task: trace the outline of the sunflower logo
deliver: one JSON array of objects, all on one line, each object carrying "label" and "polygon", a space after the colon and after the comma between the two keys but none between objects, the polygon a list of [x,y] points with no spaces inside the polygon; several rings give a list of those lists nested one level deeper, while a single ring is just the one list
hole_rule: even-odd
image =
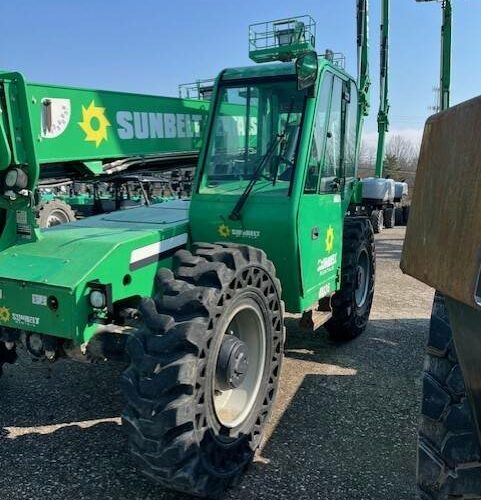
[{"label": "sunflower logo", "polygon": [[107,141],[107,127],[111,126],[105,115],[105,108],[96,106],[93,100],[87,108],[82,105],[82,121],[77,123],[86,134],[85,141],[95,142],[97,148],[104,140]]},{"label": "sunflower logo", "polygon": [[334,230],[332,226],[329,226],[326,233],[325,246],[326,252],[331,253],[334,247]]},{"label": "sunflower logo", "polygon": [[230,227],[223,223],[218,228],[218,232],[220,236],[224,238],[228,238],[230,236],[231,232]]},{"label": "sunflower logo", "polygon": [[4,322],[8,322],[10,320],[11,316],[9,309],[5,307],[0,307],[0,321],[6,323]]}]

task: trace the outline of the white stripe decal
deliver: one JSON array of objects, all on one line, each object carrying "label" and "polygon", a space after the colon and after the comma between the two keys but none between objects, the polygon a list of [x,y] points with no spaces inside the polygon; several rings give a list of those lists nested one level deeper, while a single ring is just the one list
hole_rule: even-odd
[{"label": "white stripe decal", "polygon": [[143,247],[138,248],[132,251],[130,261],[131,265],[143,260],[173,249],[174,248],[181,246],[187,243],[188,235],[185,233],[180,235],[163,240]]}]

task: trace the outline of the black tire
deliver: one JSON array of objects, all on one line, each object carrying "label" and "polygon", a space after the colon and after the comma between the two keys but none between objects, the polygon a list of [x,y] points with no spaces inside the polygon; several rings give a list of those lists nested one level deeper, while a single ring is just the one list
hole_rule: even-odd
[{"label": "black tire", "polygon": [[384,209],[383,214],[384,227],[388,229],[393,228],[395,225],[395,209],[392,207],[388,207]]},{"label": "black tire", "polygon": [[423,383],[422,416],[418,436],[418,464],[417,477],[419,496],[422,500],[472,499],[481,497],[481,451],[470,405],[465,389],[463,376],[458,361],[443,295],[436,294],[432,312]]},{"label": "black tire", "polygon": [[403,207],[396,207],[394,211],[395,217],[395,224],[396,226],[400,226],[404,225],[404,220]]},{"label": "black tire", "polygon": [[6,349],[5,343],[0,341],[0,376],[2,375],[3,371],[3,366],[6,364],[12,364],[16,361],[17,357],[17,355],[14,348],[10,350]]},{"label": "black tire", "polygon": [[[225,244],[200,244],[193,254],[185,250],[178,251],[174,259],[174,273],[167,269],[160,270],[155,281],[159,290],[154,300],[145,298],[141,307],[145,327],[129,338],[127,349],[132,362],[123,375],[122,385],[128,403],[123,415],[123,424],[128,434],[131,451],[145,474],[168,488],[197,496],[216,498],[239,481],[261,443],[264,428],[270,414],[277,390],[285,333],[280,284],[275,275],[274,267],[263,251],[250,247]],[[231,313],[248,302],[259,309],[265,335],[265,357],[257,380],[261,382],[246,417],[235,427],[223,425],[215,406],[218,392],[212,380],[217,372],[217,357]]]},{"label": "black tire", "polygon": [[46,228],[61,224],[76,221],[76,215],[70,205],[60,200],[52,200],[47,202],[41,202],[37,209],[37,223],[40,228]]},{"label": "black tire", "polygon": [[409,218],[410,211],[410,207],[409,205],[403,207],[403,221],[404,225],[407,225]]},{"label": "black tire", "polygon": [[[367,217],[353,217],[345,219],[343,242],[343,257],[341,279],[341,288],[333,297],[331,302],[333,317],[324,325],[333,339],[344,341],[353,339],[364,331],[367,325],[373,300],[375,276],[375,247],[373,229]],[[362,301],[358,296],[359,286],[359,267],[365,260],[370,268],[366,272],[366,280]]]},{"label": "black tire", "polygon": [[374,233],[377,234],[381,233],[384,227],[384,220],[383,211],[381,210],[373,210],[371,214],[370,219]]}]

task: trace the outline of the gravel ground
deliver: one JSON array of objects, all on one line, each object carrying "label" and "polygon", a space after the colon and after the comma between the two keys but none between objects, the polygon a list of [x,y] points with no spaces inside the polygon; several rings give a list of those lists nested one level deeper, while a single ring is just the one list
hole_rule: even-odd
[{"label": "gravel ground", "polygon": [[[377,239],[378,259],[376,294],[370,325],[362,337],[348,344],[336,344],[329,341],[323,329],[313,334],[300,333],[295,318],[288,318],[288,340],[279,396],[262,453],[237,490],[230,492],[227,499],[304,499],[345,500],[359,499],[394,500],[414,499],[416,429],[420,392],[420,375],[432,295],[430,289],[401,274],[398,267],[404,230],[397,228],[385,232]],[[187,497],[166,492],[137,474],[133,464],[125,452],[126,441],[119,425],[122,403],[118,386],[120,366],[97,366],[60,362],[51,367],[22,357],[19,363],[6,369],[0,384],[0,500],[62,500],[69,499],[164,500],[183,499]]]}]

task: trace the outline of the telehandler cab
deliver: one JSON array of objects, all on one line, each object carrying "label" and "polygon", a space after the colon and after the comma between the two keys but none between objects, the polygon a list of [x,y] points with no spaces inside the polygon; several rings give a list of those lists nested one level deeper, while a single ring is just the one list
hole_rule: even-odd
[{"label": "telehandler cab", "polygon": [[[359,79],[357,85],[329,50],[323,57],[314,52],[315,24],[310,17],[292,18],[250,26],[250,57],[260,65],[223,70],[216,80],[190,203],[179,200],[86,218],[74,223],[59,225],[37,234],[27,203],[34,187],[32,181],[35,162],[35,148],[25,160],[13,157],[3,172],[5,193],[1,198],[6,223],[0,241],[0,322],[2,326],[1,363],[12,361],[15,344],[20,341],[32,355],[53,360],[63,355],[98,360],[120,358],[126,342],[130,363],[121,380],[127,404],[122,416],[132,453],[138,458],[142,471],[168,488],[200,496],[218,497],[239,479],[258,448],[276,396],[285,339],[284,312],[304,313],[305,324],[322,324],[337,339],[351,339],[364,332],[373,300],[375,257],[373,230],[368,217],[362,215],[362,184],[356,177],[360,137],[369,102],[367,0],[358,0]],[[17,236],[23,226],[37,237],[23,243]]]}]

